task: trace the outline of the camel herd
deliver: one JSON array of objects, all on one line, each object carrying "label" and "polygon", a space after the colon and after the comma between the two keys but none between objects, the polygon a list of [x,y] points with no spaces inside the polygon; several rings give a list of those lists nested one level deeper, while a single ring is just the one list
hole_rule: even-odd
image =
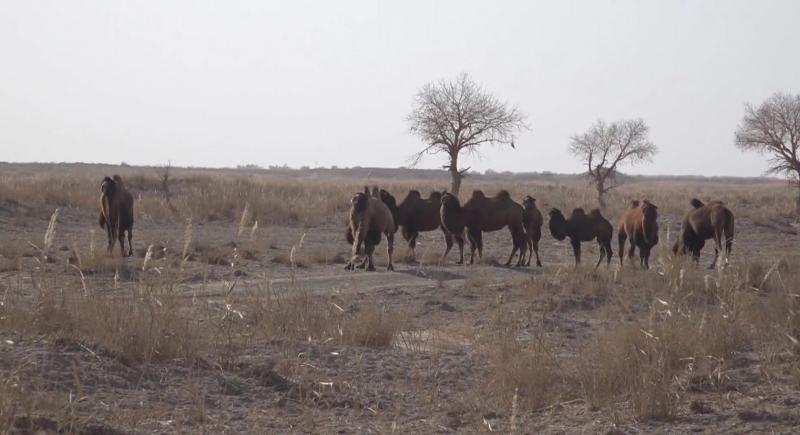
[{"label": "camel herd", "polygon": [[[446,248],[441,260],[443,264],[455,241],[459,248],[459,264],[463,264],[465,237],[470,246],[470,264],[474,263],[476,250],[480,259],[483,251],[483,233],[508,228],[512,238],[512,250],[505,265],[509,266],[517,252],[519,256],[516,266],[529,266],[535,253],[537,266],[542,266],[538,251],[543,217],[533,197],[527,195],[520,204],[514,201],[506,190],[501,190],[495,197],[487,197],[481,190],[475,190],[463,206],[456,195],[446,192],[432,192],[426,200],[417,190],[410,190],[399,206],[391,193],[376,187],[371,191],[365,187],[364,191],[356,193],[352,199],[346,238],[352,246],[352,256],[345,269],[365,268],[370,271],[375,270],[372,256],[383,235],[387,238],[388,270],[393,270],[392,257],[395,231],[399,228],[411,251],[412,258],[419,233],[441,229],[444,234]],[[706,240],[714,239],[715,256],[710,268],[714,268],[724,245],[726,259],[730,255],[734,233],[734,215],[721,201],[715,201],[705,204],[696,199],[691,199],[691,206],[682,223],[680,234],[672,249],[675,254],[691,254],[695,262],[699,262],[699,257]],[[549,211],[549,227],[551,235],[560,242],[569,237],[577,266],[581,259],[581,243],[596,240],[599,246],[600,254],[595,270],[605,258],[608,265],[613,255],[612,242],[614,227],[596,208],[587,213],[581,208],[575,208],[568,218],[555,207]],[[638,247],[641,267],[648,268],[651,250],[659,242],[657,206],[649,201],[634,200],[622,215],[617,229],[620,261],[623,265],[625,244],[629,243],[628,257],[632,260]]]},{"label": "camel herd", "polygon": [[[388,191],[374,187],[371,192],[367,187],[352,197],[346,239],[352,246],[352,256],[345,269],[365,268],[370,271],[375,270],[373,259],[374,250],[384,236],[387,240],[388,270],[393,270],[394,235],[399,228],[413,259],[418,233],[442,229],[446,246],[441,262],[445,261],[455,242],[460,250],[458,264],[463,264],[465,239],[470,244],[470,264],[474,263],[476,250],[480,260],[483,253],[483,234],[508,228],[512,238],[512,250],[505,265],[510,266],[516,254],[520,254],[515,266],[529,266],[535,254],[537,266],[543,266],[539,257],[539,245],[542,235],[543,217],[533,197],[526,196],[520,205],[503,189],[495,197],[487,197],[481,190],[475,190],[464,204],[452,193],[433,192],[425,199],[417,190],[411,190],[399,204]],[[734,215],[721,201],[715,201],[705,204],[697,199],[691,199],[691,206],[682,223],[680,234],[672,249],[674,254],[690,254],[697,263],[706,240],[713,239],[715,248],[714,267],[723,248],[726,256],[730,254],[734,235]],[[568,218],[557,208],[549,210],[549,229],[552,236],[560,242],[569,237],[577,266],[581,259],[581,243],[596,240],[601,251],[595,269],[605,260],[609,265],[613,254],[612,247],[613,227],[597,208],[587,213],[581,208],[575,208]],[[119,175],[102,178],[101,189],[99,225],[107,231],[109,255],[118,239],[122,256],[133,255],[132,240],[134,217],[134,201]],[[638,247],[642,267],[649,268],[650,251],[659,242],[657,205],[645,200],[632,202],[621,218],[617,229],[620,263],[623,264],[625,243],[630,243],[628,257],[632,259]],[[125,232],[129,242],[125,251]],[[363,251],[363,260],[357,265]]]}]

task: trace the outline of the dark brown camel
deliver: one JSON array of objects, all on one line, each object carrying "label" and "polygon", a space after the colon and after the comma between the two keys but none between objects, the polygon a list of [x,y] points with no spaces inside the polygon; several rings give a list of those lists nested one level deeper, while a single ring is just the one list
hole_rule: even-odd
[{"label": "dark brown camel", "polygon": [[396,229],[392,213],[380,198],[380,191],[376,188],[372,191],[372,195],[366,187],[364,192],[355,194],[351,200],[350,227],[347,236],[348,242],[352,244],[352,254],[350,262],[345,266],[345,270],[354,270],[356,261],[358,258],[363,242],[365,258],[358,267],[374,272],[373,255],[375,246],[379,244],[383,233],[387,239],[388,266],[386,270],[394,270],[392,260],[394,236]]},{"label": "dark brown camel", "polygon": [[[110,255],[116,240],[119,240],[122,257],[133,255],[132,244],[132,229],[134,221],[134,203],[133,196],[126,189],[120,176],[114,174],[113,178],[105,177],[101,185],[101,190],[99,223],[100,227],[106,229],[108,240],[108,254]],[[126,254],[124,239],[127,230],[128,250]]]},{"label": "dark brown camel", "polygon": [[595,267],[596,270],[605,256],[609,265],[613,254],[611,246],[611,241],[613,233],[613,227],[610,222],[603,217],[598,209],[594,209],[587,215],[582,208],[574,209],[570,218],[566,219],[560,210],[553,208],[549,213],[550,219],[549,224],[550,232],[555,239],[561,241],[568,237],[573,248],[576,266],[580,263],[581,251],[581,242],[586,242],[596,239],[600,248],[600,256]]},{"label": "dark brown camel", "polygon": [[692,209],[688,211],[683,221],[680,234],[673,247],[673,253],[685,254],[689,251],[696,263],[699,263],[700,253],[707,239],[713,239],[715,246],[715,257],[708,269],[713,269],[716,265],[719,255],[723,248],[724,241],[726,263],[731,252],[734,235],[734,214],[720,201],[715,201],[705,204],[696,198],[690,201]]},{"label": "dark brown camel", "polygon": [[[457,197],[449,192],[445,192],[441,197],[440,218],[444,230],[449,236],[449,238],[455,241],[459,248],[459,253],[460,257],[456,264],[463,264],[464,260],[464,243],[465,239],[464,235],[466,226],[464,213]],[[452,246],[452,242],[447,245],[446,250],[442,257],[441,261],[443,264]]]},{"label": "dark brown camel", "polygon": [[628,257],[632,260],[635,252],[635,248],[639,247],[640,261],[640,265],[649,270],[649,259],[651,250],[658,242],[657,206],[646,200],[641,203],[635,199],[631,205],[623,214],[618,227],[618,234],[620,265],[623,266],[626,239],[629,239],[630,245],[628,253]]},{"label": "dark brown camel", "polygon": [[416,241],[420,232],[434,231],[441,228],[444,234],[446,245],[450,248],[453,243],[453,237],[442,227],[440,213],[442,193],[433,191],[427,199],[422,198],[420,192],[416,190],[410,190],[401,203],[397,205],[395,199],[387,192],[381,189],[381,198],[391,211],[397,226],[401,228],[401,232],[411,251],[410,255],[411,259],[415,258]]},{"label": "dark brown camel", "polygon": [[[500,230],[505,227],[509,228],[512,236],[513,248],[508,260],[505,265],[509,266],[515,254],[519,251],[520,257],[516,266],[523,266],[526,249],[526,241],[523,226],[523,211],[522,206],[512,200],[508,192],[502,189],[496,197],[486,197],[481,190],[476,190],[462,207],[455,196],[446,193],[442,200],[441,216],[445,229],[459,242],[460,256],[459,265],[463,260],[463,238],[459,241],[458,237],[463,234],[464,227],[466,228],[471,250],[470,264],[474,264],[474,255],[477,248],[479,258],[482,258],[483,243],[482,238],[482,233]],[[449,248],[445,253],[447,255]]]},{"label": "dark brown camel", "polygon": [[536,199],[530,196],[526,196],[522,201],[523,211],[523,226],[524,226],[528,250],[528,259],[526,265],[530,266],[532,257],[535,253],[537,260],[536,265],[542,267],[538,252],[539,244],[542,235],[541,228],[543,224],[543,216],[536,206]]}]

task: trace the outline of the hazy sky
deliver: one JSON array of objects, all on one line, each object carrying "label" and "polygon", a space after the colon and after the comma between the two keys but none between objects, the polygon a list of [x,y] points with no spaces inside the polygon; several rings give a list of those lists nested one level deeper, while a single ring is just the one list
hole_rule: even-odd
[{"label": "hazy sky", "polygon": [[[653,163],[622,170],[638,174],[760,175],[765,168],[763,156],[742,153],[733,146],[733,135],[746,102],[758,103],[777,90],[800,93],[800,58],[797,54],[799,1],[447,1],[280,1],[7,1],[0,3],[0,161],[74,161],[143,164],[166,163],[198,166],[277,165],[401,166],[422,144],[408,133],[405,119],[417,89],[427,82],[466,72],[497,96],[519,106],[528,116],[532,129],[517,140],[517,149],[493,148],[464,164],[483,170],[578,172],[583,169],[566,151],[570,136],[587,128],[597,119],[644,118],[651,127],[651,138],[661,149]],[[428,157],[421,167],[440,167],[444,157]]]}]

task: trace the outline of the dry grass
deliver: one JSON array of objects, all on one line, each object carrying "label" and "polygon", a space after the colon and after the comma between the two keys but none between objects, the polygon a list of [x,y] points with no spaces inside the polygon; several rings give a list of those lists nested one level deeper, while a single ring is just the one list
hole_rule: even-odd
[{"label": "dry grass", "polygon": [[512,408],[528,411],[537,410],[560,402],[571,396],[573,388],[563,360],[558,357],[556,348],[547,343],[545,337],[541,335],[534,336],[526,343],[521,343],[512,325],[499,326],[491,346],[485,350],[489,354],[490,370],[484,390],[488,396],[496,398],[500,409],[511,410]]},{"label": "dry grass", "polygon": [[[234,172],[191,170],[176,171],[170,182],[171,199],[169,205],[163,198],[160,176],[156,172],[144,170],[128,170],[124,176],[127,187],[135,194],[137,217],[157,222],[164,222],[189,219],[196,223],[221,220],[238,223],[234,234],[238,240],[259,227],[276,224],[314,226],[331,216],[341,216],[343,221],[352,193],[363,189],[364,184],[377,184],[395,194],[399,201],[411,187],[425,192],[447,188],[446,180],[383,179],[375,178],[362,180],[332,176],[328,179],[289,177],[268,173],[240,175]],[[744,216],[766,223],[773,219],[791,214],[793,203],[793,191],[781,183],[770,183],[731,185],[677,181],[646,181],[622,185],[608,195],[608,217],[618,216],[633,198],[648,198],[658,205],[661,213],[683,214],[688,208],[688,200],[693,197],[724,200],[739,216]],[[98,170],[97,174],[51,175],[0,176],[0,200],[45,204],[52,207],[97,208],[99,195],[98,181],[103,174]],[[461,197],[466,198],[473,189],[481,189],[491,194],[501,189],[509,190],[514,198],[520,199],[529,194],[536,197],[540,208],[557,207],[567,211],[577,207],[592,208],[596,206],[594,193],[588,185],[574,180],[564,183],[554,179],[545,185],[542,181],[518,182],[484,181],[466,178]]]}]

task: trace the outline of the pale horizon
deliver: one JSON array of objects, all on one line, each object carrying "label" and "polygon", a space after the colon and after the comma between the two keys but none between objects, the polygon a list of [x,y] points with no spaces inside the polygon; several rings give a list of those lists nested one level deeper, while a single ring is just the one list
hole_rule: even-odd
[{"label": "pale horizon", "polygon": [[[776,92],[800,93],[800,58],[786,55],[784,47],[795,41],[794,23],[800,14],[800,3],[784,1],[752,2],[500,2],[489,5],[478,2],[360,2],[268,4],[244,1],[219,5],[211,2],[143,2],[135,5],[115,2],[13,2],[0,7],[0,51],[5,63],[0,72],[0,160],[11,162],[76,162],[160,166],[171,160],[173,165],[214,168],[244,165],[304,167],[400,167],[424,145],[409,133],[405,119],[419,86],[465,72],[491,92],[526,112],[531,129],[518,136],[516,149],[487,147],[481,159],[468,158],[461,164],[476,171],[580,173],[585,168],[567,152],[570,136],[584,131],[598,119],[643,118],[650,127],[650,139],[660,148],[652,163],[620,167],[621,172],[633,175],[763,176],[767,157],[739,151],[732,142],[746,103],[758,104]],[[446,161],[442,155],[426,157],[419,168],[438,169]]]}]

